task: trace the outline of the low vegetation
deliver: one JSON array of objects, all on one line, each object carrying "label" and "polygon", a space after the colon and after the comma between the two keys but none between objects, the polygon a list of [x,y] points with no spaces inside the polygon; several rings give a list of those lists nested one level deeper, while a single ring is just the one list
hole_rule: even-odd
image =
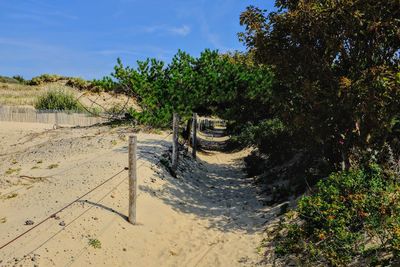
[{"label": "low vegetation", "polygon": [[37,100],[35,104],[35,108],[39,110],[55,110],[76,111],[83,111],[83,108],[73,93],[62,90],[51,90],[42,94]]},{"label": "low vegetation", "polygon": [[276,239],[277,243],[276,251],[279,256],[296,255],[302,265],[319,264],[333,266],[345,266],[356,259],[360,265],[368,265],[380,263],[389,264],[391,258],[397,259],[400,255],[400,221],[399,217],[400,209],[400,187],[398,180],[399,173],[385,171],[375,163],[371,163],[369,166],[332,174],[325,180],[319,182],[315,193],[301,199],[296,210],[287,215],[287,220],[282,226]]},{"label": "low vegetation", "polygon": [[59,167],[59,165],[57,164],[52,164],[47,167],[49,169],[54,169]]},{"label": "low vegetation", "polygon": [[100,249],[102,247],[101,244],[100,240],[91,238],[91,240],[90,238],[88,242],[89,246],[90,246],[96,249]]}]

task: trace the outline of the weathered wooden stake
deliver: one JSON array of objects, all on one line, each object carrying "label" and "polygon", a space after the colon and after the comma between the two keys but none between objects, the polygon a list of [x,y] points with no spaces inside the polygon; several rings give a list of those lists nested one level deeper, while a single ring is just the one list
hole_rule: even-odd
[{"label": "weathered wooden stake", "polygon": [[55,114],[55,123],[54,128],[57,129],[59,128],[59,123],[58,112],[56,109]]},{"label": "weathered wooden stake", "polygon": [[128,218],[130,223],[132,224],[136,224],[136,210],[137,188],[137,183],[136,162],[137,137],[135,136],[130,136],[129,139],[129,214]]},{"label": "weathered wooden stake", "polygon": [[194,159],[196,159],[196,155],[197,137],[197,114],[195,113],[193,113],[192,126],[192,155]]},{"label": "weathered wooden stake", "polygon": [[172,156],[172,165],[171,167],[173,172],[176,172],[178,163],[178,159],[179,149],[178,145],[179,145],[178,141],[179,135],[178,136],[179,130],[179,124],[180,118],[178,114],[174,113],[173,118],[173,137]]}]

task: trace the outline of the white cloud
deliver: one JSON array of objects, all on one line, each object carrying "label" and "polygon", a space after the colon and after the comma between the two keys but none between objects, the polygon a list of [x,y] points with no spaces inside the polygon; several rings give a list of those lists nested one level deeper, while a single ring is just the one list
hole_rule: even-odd
[{"label": "white cloud", "polygon": [[191,28],[189,26],[185,25],[181,26],[183,27],[173,27],[168,29],[169,31],[170,32],[177,35],[183,36],[187,36],[191,32]]},{"label": "white cloud", "polygon": [[191,32],[191,28],[187,25],[183,25],[179,27],[177,27],[166,25],[155,25],[153,26],[149,26],[141,27],[137,30],[147,33],[156,34],[160,34],[175,35],[184,37],[190,34]]}]

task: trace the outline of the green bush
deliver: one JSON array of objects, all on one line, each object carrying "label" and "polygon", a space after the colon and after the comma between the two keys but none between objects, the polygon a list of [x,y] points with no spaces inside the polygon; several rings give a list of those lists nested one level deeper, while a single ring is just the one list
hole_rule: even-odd
[{"label": "green bush", "polygon": [[25,84],[28,82],[23,78],[24,77],[20,75],[16,75],[12,77],[14,79],[20,83],[21,84]]},{"label": "green bush", "polygon": [[91,90],[94,91],[100,92],[101,91],[109,92],[114,91],[118,91],[119,87],[117,82],[116,82],[110,77],[106,76],[99,80],[94,79],[94,80],[91,81]]},{"label": "green bush", "polygon": [[35,108],[39,110],[56,110],[77,111],[83,111],[83,108],[73,94],[62,90],[50,90],[42,95],[38,98],[35,104]]},{"label": "green bush", "polygon": [[0,82],[5,83],[19,83],[19,81],[14,78],[12,78],[4,76],[0,76]]},{"label": "green bush", "polygon": [[364,260],[370,264],[378,263],[383,258],[389,263],[400,256],[400,187],[398,175],[381,169],[377,164],[370,164],[367,168],[351,170],[347,172],[334,173],[326,180],[319,182],[317,192],[311,196],[306,196],[301,199],[295,212],[289,214],[291,218],[282,225],[283,229],[277,237],[276,253],[280,256],[295,255],[302,264],[318,264],[337,266],[344,266],[353,260],[358,259]]},{"label": "green bush", "polygon": [[241,60],[246,55],[222,55],[215,51],[205,49],[197,59],[184,52],[179,50],[169,64],[153,58],[137,62],[138,67],[134,69],[123,65],[120,59],[117,64],[111,77],[106,77],[102,80],[92,82],[107,90],[119,88],[136,99],[142,111],[140,114],[134,111],[131,115],[141,123],[159,127],[171,126],[172,114],[176,112],[186,119],[196,112],[205,115],[217,115],[226,119],[234,120],[243,123],[249,121],[256,122],[265,116],[267,109],[258,109],[262,105],[268,105],[270,98],[270,88],[272,84],[273,76],[269,68],[252,66]]}]

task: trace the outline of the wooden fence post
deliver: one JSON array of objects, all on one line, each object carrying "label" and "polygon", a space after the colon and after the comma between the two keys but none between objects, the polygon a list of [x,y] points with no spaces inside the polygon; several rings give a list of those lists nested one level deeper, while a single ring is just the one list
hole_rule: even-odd
[{"label": "wooden fence post", "polygon": [[196,159],[196,155],[197,137],[197,114],[195,113],[193,113],[192,126],[192,155],[194,159]]},{"label": "wooden fence post", "polygon": [[59,121],[58,112],[56,109],[55,114],[55,123],[54,128],[57,129],[59,128]]},{"label": "wooden fence post", "polygon": [[137,136],[130,136],[129,139],[129,214],[128,218],[130,223],[132,224],[136,224],[136,211],[137,189],[137,181],[136,164]]},{"label": "wooden fence post", "polygon": [[173,117],[173,137],[172,156],[172,165],[171,167],[173,172],[175,173],[177,169],[178,162],[179,148],[178,137],[179,139],[179,124],[180,118],[178,114],[174,112]]}]

